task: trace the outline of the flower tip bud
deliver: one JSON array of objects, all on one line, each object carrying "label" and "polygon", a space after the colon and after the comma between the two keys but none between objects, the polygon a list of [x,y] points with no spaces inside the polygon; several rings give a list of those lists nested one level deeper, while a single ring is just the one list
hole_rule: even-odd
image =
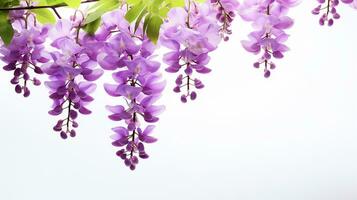
[{"label": "flower tip bud", "polygon": [[60,133],[61,138],[65,140],[66,139],[68,138],[67,134],[63,131],[61,132]]},{"label": "flower tip bud", "polygon": [[22,87],[20,85],[16,85],[15,88],[15,92],[19,94],[22,92]]},{"label": "flower tip bud", "polygon": [[187,103],[187,99],[186,95],[182,95],[180,99],[182,103]]},{"label": "flower tip bud", "polygon": [[264,77],[267,78],[269,78],[271,74],[272,73],[268,70],[267,69],[264,73]]},{"label": "flower tip bud", "polygon": [[73,128],[70,132],[70,136],[73,137],[77,136],[76,135],[75,129],[74,131]]},{"label": "flower tip bud", "polygon": [[23,96],[26,97],[30,96],[30,90],[26,87],[24,87],[24,91]]},{"label": "flower tip bud", "polygon": [[172,90],[176,93],[180,93],[181,91],[180,87],[178,86],[177,86]]},{"label": "flower tip bud", "polygon": [[37,86],[41,85],[41,81],[36,78],[33,78],[33,83],[36,87]]},{"label": "flower tip bud", "polygon": [[195,100],[197,97],[197,93],[195,92],[191,92],[190,97],[191,100]]}]

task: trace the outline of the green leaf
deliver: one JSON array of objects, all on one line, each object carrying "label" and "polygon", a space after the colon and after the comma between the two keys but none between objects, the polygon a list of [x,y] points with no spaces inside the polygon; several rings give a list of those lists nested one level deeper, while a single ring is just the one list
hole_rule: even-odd
[{"label": "green leaf", "polygon": [[42,1],[47,1],[47,4],[50,5],[55,5],[64,3],[64,0],[44,0]]},{"label": "green leaf", "polygon": [[157,8],[161,6],[160,5],[165,1],[163,0],[153,0],[152,2],[152,6],[157,7]]},{"label": "green leaf", "polygon": [[140,1],[140,2],[129,9],[125,16],[126,20],[130,23],[134,21],[141,13],[144,8],[145,5],[144,5],[142,1]]},{"label": "green leaf", "polygon": [[130,5],[134,5],[141,1],[142,0],[127,0],[126,2]]},{"label": "green leaf", "polygon": [[146,9],[144,9],[139,16],[136,21],[135,25],[134,34],[136,32],[143,18],[148,12]]},{"label": "green leaf", "polygon": [[81,0],[63,0],[63,2],[65,2],[69,7],[74,8],[78,8],[80,6],[81,2]]},{"label": "green leaf", "polygon": [[36,5],[43,6],[50,6],[54,5],[63,4],[64,2],[64,0],[34,0],[39,3]]},{"label": "green leaf", "polygon": [[153,0],[149,3],[148,7],[150,8],[148,8],[149,12],[154,13],[152,14],[157,14],[159,11],[160,7],[161,7],[163,2],[165,1],[163,0]]},{"label": "green leaf", "polygon": [[148,25],[152,15],[151,14],[150,12],[148,15],[147,14],[144,20],[143,28],[143,32],[146,33]]},{"label": "green leaf", "polygon": [[166,18],[167,15],[170,10],[171,9],[167,7],[163,7],[160,9],[159,10],[158,14],[161,16],[159,17]]},{"label": "green leaf", "polygon": [[101,23],[101,18],[99,18],[94,21],[85,25],[85,27],[83,29],[90,35],[94,35],[95,33],[98,29]]},{"label": "green leaf", "polygon": [[167,3],[171,8],[176,7],[184,7],[185,5],[185,0],[166,0]]},{"label": "green leaf", "polygon": [[95,4],[91,7],[89,8],[88,12],[88,16],[86,17],[85,24],[91,23],[99,18],[104,14],[107,12],[111,11],[119,7],[119,0],[101,0]]},{"label": "green leaf", "polygon": [[149,21],[147,26],[147,30],[146,32],[148,37],[152,42],[156,44],[159,36],[160,28],[163,22],[162,18],[158,15],[152,15]]},{"label": "green leaf", "polygon": [[0,11],[0,36],[2,40],[6,45],[10,44],[14,34],[14,30],[9,19],[8,18],[8,11]]},{"label": "green leaf", "polygon": [[52,24],[56,23],[56,19],[52,12],[48,9],[35,9],[31,11],[36,14],[36,19],[42,24]]},{"label": "green leaf", "polygon": [[0,7],[4,8],[11,7],[19,5],[19,0],[1,0],[0,5]]}]

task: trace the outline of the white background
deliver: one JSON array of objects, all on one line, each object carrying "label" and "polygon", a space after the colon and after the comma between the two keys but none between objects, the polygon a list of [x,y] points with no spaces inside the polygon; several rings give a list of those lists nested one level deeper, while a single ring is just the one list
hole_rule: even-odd
[{"label": "white background", "polygon": [[297,24],[288,32],[292,34],[287,44],[291,49],[283,60],[277,61],[277,68],[270,79],[264,79],[262,71],[251,67],[257,56],[250,55],[242,49],[240,42],[251,30],[250,26],[237,18],[234,24],[234,33],[229,43],[224,43],[211,55],[213,72],[203,78],[207,87],[198,93],[198,100],[185,105],[179,102],[179,96],[171,92],[175,76],[165,74],[169,83],[161,102],[167,106],[167,110],[161,117],[154,134],[160,141],[147,147],[150,159],[141,161],[136,171],[132,172],[115,155],[116,149],[111,146],[111,127],[120,125],[108,120],[105,105],[114,103],[115,99],[104,94],[102,83],[110,81],[109,75],[101,79],[95,95],[97,100],[90,106],[95,113],[88,117],[81,117],[78,137],[64,141],[51,130],[57,119],[46,114],[51,104],[45,87],[33,88],[31,97],[26,99],[16,94],[9,82],[12,74],[0,71],[0,200],[67,200],[78,199],[95,200],[99,199],[112,200],[116,199],[195,200],[357,200],[357,66],[356,61],[357,30],[356,26],[357,12],[346,6],[337,7],[343,17],[331,28],[318,26],[318,17],[309,14],[316,1],[308,0],[290,12]]}]

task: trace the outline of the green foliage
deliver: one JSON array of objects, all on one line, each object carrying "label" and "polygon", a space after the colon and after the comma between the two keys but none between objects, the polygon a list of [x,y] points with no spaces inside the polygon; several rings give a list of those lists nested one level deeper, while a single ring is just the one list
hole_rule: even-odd
[{"label": "green foliage", "polygon": [[149,18],[147,23],[148,23],[146,31],[148,37],[152,42],[156,43],[158,39],[161,25],[162,25],[163,21],[163,18],[162,20],[161,16],[154,14]]},{"label": "green foliage", "polygon": [[172,7],[184,7],[185,5],[185,0],[166,0],[167,3]]},{"label": "green foliage", "polygon": [[161,25],[166,17],[168,12],[171,8],[185,5],[185,0],[127,0],[127,3],[131,6],[125,16],[129,23],[135,22],[135,32],[144,18],[144,24],[143,31],[149,38],[151,40],[155,43],[157,42],[159,35]]},{"label": "green foliage", "polygon": [[8,18],[8,11],[0,11],[0,36],[2,40],[6,45],[10,44],[11,40],[12,40],[14,33],[13,27],[12,27],[11,23]]},{"label": "green foliage", "polygon": [[144,5],[143,1],[139,1],[138,3],[134,4],[134,6],[132,6],[130,10],[129,9],[125,16],[125,17],[129,22],[133,22],[136,18],[137,19],[140,14],[141,14],[145,7],[145,3]]},{"label": "green foliage", "polygon": [[88,11],[88,15],[86,19],[84,24],[88,24],[96,20],[101,17],[101,16],[107,12],[111,11],[119,7],[120,3],[119,0],[100,0],[100,1],[96,3],[91,7],[90,7]]},{"label": "green foliage", "polygon": [[36,14],[36,18],[40,23],[45,24],[55,24],[56,22],[56,18],[53,14],[49,9],[34,9],[30,12],[32,12]]},{"label": "green foliage", "polygon": [[[2,40],[6,45],[10,44],[14,34],[14,30],[12,26],[10,20],[9,22],[8,16],[9,12],[7,11],[0,11],[0,36]],[[3,8],[13,7],[19,5],[19,0],[1,0],[0,3],[0,7]]]},{"label": "green foliage", "polygon": [[83,28],[89,35],[94,35],[97,30],[99,27],[101,23],[101,18],[99,18],[85,25]]},{"label": "green foliage", "polygon": [[69,7],[74,8],[78,8],[80,6],[81,2],[81,0],[63,0]]},{"label": "green foliage", "polygon": [[49,6],[53,5],[56,5],[64,3],[64,0],[39,0],[41,6],[42,5],[51,5]]},{"label": "green foliage", "polygon": [[6,8],[15,6],[19,5],[19,0],[0,0],[0,7],[2,8]]},{"label": "green foliage", "polygon": [[[155,43],[157,42],[159,35],[161,26],[164,20],[167,16],[167,14],[172,8],[177,7],[185,7],[185,0],[127,0],[127,3],[131,6],[126,14],[125,18],[131,23],[135,21],[135,32],[144,18],[144,23],[143,30],[149,38],[151,40]],[[196,2],[201,3],[207,0],[196,0]]]}]

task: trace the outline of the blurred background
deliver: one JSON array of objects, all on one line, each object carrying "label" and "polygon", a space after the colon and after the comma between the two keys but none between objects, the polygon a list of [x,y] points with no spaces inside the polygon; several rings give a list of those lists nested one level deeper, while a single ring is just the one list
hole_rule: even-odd
[{"label": "blurred background", "polygon": [[106,105],[112,105],[118,100],[106,95],[102,86],[104,82],[112,82],[109,72],[99,80],[94,102],[90,106],[94,114],[79,118],[78,137],[64,141],[52,129],[58,118],[47,115],[51,103],[45,86],[34,88],[28,100],[16,94],[10,84],[11,74],[0,70],[0,200],[67,200],[78,199],[95,200],[140,199],[171,200],[323,200],[357,200],[357,194],[357,58],[357,11],[345,5],[337,7],[342,16],[332,27],[320,27],[316,16],[310,14],[317,1],[304,1],[301,5],[291,10],[290,14],[295,20],[295,26],[287,32],[292,34],[287,43],[291,49],[282,60],[276,62],[277,68],[269,79],[264,79],[262,70],[254,69],[252,64],[258,57],[244,51],[239,41],[246,38],[252,27],[238,18],[233,25],[233,35],[228,43],[222,43],[217,51],[211,54],[212,60],[210,66],[213,70],[211,74],[201,76],[207,88],[198,92],[198,100],[182,105],[178,95],[172,92],[175,75],[165,74],[168,84],[161,102],[167,108],[153,134],[160,141],[146,147],[151,159],[142,160],[135,171],[130,171],[115,154],[116,150],[111,144],[111,127],[120,125],[107,119]]}]

